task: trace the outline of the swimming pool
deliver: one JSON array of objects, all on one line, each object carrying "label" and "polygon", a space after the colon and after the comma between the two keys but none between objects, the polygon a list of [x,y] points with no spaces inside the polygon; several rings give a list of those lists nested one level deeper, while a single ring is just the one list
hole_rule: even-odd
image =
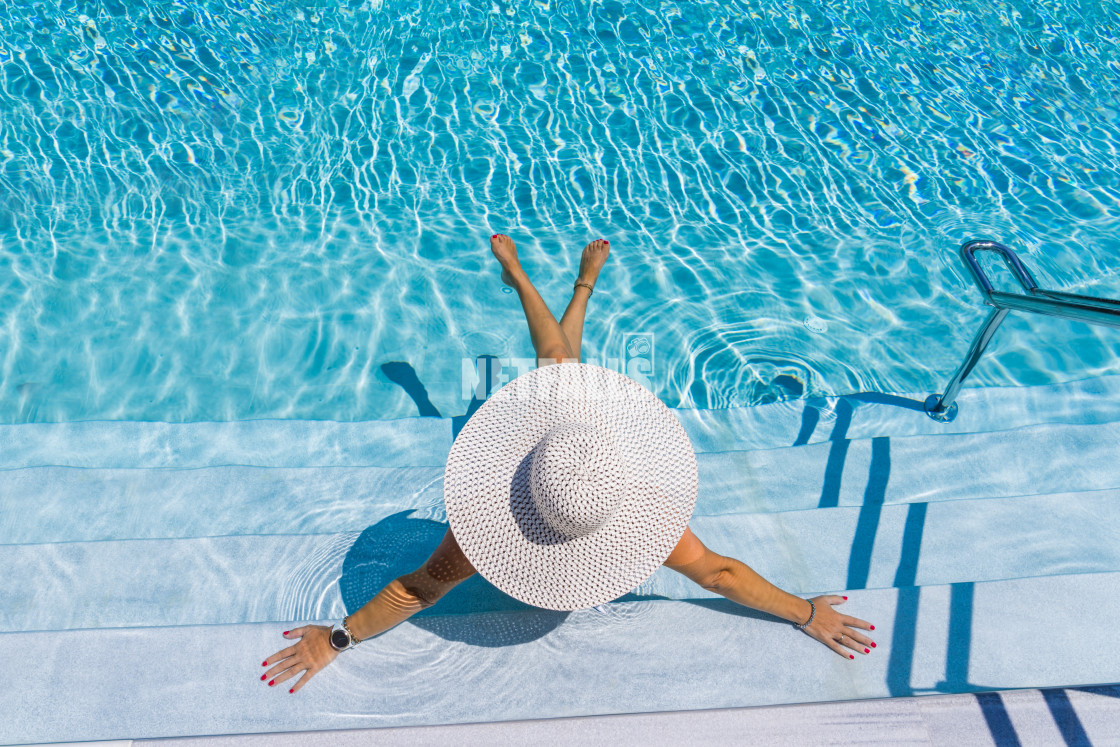
[{"label": "swimming pool", "polygon": [[[0,13],[0,561],[0,656],[25,677],[3,700],[0,742],[405,725],[1065,685],[1120,680],[1116,648],[1095,623],[1120,597],[1114,445],[1120,424],[1120,351],[1114,331],[1056,320],[1011,317],[968,382],[957,422],[936,424],[921,411],[921,394],[940,389],[959,362],[984,311],[955,251],[965,238],[988,235],[1019,250],[1046,286],[1114,296],[1120,272],[1118,145],[1120,4],[995,2],[590,3],[471,3],[443,10],[402,2],[65,2],[8,4]],[[882,620],[881,650],[856,669],[662,571],[615,605],[565,616],[525,608],[475,577],[435,609],[369,644],[289,702],[255,680],[285,621],[336,619],[417,560],[443,529],[441,467],[470,402],[469,369],[479,355],[513,361],[531,350],[516,297],[504,291],[485,238],[497,230],[516,237],[528,271],[555,310],[567,297],[584,242],[608,235],[613,251],[589,307],[584,359],[614,365],[636,355],[652,361],[651,387],[680,417],[697,451],[702,487],[693,524],[702,536],[796,594],[856,588],[863,616]],[[1013,624],[1044,611],[1057,621],[1045,650]]]},{"label": "swimming pool", "polygon": [[[496,230],[512,234],[547,300],[559,307],[571,286],[580,246],[598,235],[612,238],[613,255],[591,307],[586,338],[589,361],[624,357],[627,336],[645,332],[654,340],[656,392],[671,406],[717,408],[809,395],[936,390],[956,365],[978,320],[978,298],[953,253],[964,238],[987,235],[1026,253],[1045,284],[1089,291],[1120,276],[1117,75],[1117,3],[884,2],[692,3],[557,2],[469,4],[436,15],[415,2],[141,3],[10,4],[0,18],[0,344],[3,349],[0,422],[113,420],[376,419],[416,415],[413,401],[379,370],[389,360],[410,364],[441,414],[463,412],[463,358],[525,356],[529,346],[514,296],[504,295],[484,238]],[[1117,352],[1105,334],[1079,324],[1034,320],[1007,324],[972,384],[1043,384],[1116,370]]]}]

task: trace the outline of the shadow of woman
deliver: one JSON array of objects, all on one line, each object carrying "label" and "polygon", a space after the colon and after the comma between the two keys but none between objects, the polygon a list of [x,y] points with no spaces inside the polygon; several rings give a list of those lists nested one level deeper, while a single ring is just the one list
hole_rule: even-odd
[{"label": "shadow of woman", "polygon": [[[455,587],[434,606],[411,617],[408,621],[444,639],[485,647],[498,647],[525,643],[542,637],[560,625],[569,613],[542,609],[524,603],[502,592],[476,573]],[[346,554],[339,584],[347,614],[352,614],[392,580],[421,566],[439,543],[448,527],[446,523],[412,516],[407,510],[389,516],[363,531]]]},{"label": "shadow of woman", "polygon": [[[542,609],[522,602],[501,591],[477,574],[458,585],[442,598],[438,604],[411,617],[408,622],[444,639],[485,647],[500,647],[530,642],[546,635],[558,627],[572,613]],[[414,516],[412,511],[406,510],[392,515],[364,530],[351,547],[344,559],[340,587],[347,614],[352,614],[392,580],[421,566],[442,538],[448,527],[446,523]],[[723,599],[684,599],[675,599],[732,615],[774,621],[779,619]],[[671,600],[660,594],[630,592],[611,602],[645,602]],[[614,616],[607,616],[602,622],[607,623]]]}]

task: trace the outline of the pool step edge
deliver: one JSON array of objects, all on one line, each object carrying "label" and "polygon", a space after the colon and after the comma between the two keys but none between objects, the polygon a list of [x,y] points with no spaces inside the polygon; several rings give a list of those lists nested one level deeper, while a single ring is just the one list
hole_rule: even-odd
[{"label": "pool step edge", "polygon": [[[765,616],[738,614],[730,603],[665,602],[653,605],[619,604],[616,613],[576,612],[560,622],[546,611],[432,618],[409,622],[345,655],[295,696],[261,682],[261,659],[284,645],[279,624],[207,626],[0,634],[0,660],[24,675],[6,700],[0,743],[114,739],[519,720],[533,718],[851,700],[919,694],[1083,685],[1120,681],[1120,656],[1110,628],[1098,621],[1120,617],[1120,574],[1108,573],[862,592],[858,609],[845,610],[877,623],[874,654],[847,661],[822,648],[819,643]],[[502,617],[535,615],[540,636],[505,641],[511,626]],[[511,667],[531,686],[516,693],[507,692]],[[471,667],[441,667],[439,662],[470,660]],[[1046,625],[1045,646],[1038,642],[1040,621]],[[577,690],[566,686],[572,680],[588,683]],[[520,619],[515,630],[533,629]]]},{"label": "pool step edge", "polygon": [[[350,422],[291,420],[177,423],[122,421],[94,421],[0,425],[0,470],[42,466],[66,466],[96,468],[187,468],[224,465],[244,465],[270,467],[375,465],[384,467],[443,466],[460,420],[455,418],[419,417],[399,420]],[[1106,424],[1120,422],[1120,379],[1120,375],[1035,387],[977,388],[963,391],[960,398],[961,414],[954,423],[942,424],[929,419],[921,408],[922,395],[864,394],[790,401],[755,407],[721,410],[673,410],[687,432],[697,452],[748,451],[879,437],[938,436],[971,433],[992,433],[1045,424]]]}]

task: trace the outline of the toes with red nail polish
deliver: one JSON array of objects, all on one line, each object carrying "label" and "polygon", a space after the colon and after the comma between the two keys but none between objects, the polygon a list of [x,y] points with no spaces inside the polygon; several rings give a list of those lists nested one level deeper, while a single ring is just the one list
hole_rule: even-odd
[{"label": "toes with red nail polish", "polygon": [[851,659],[854,659],[854,655],[849,655],[850,660]]},{"label": "toes with red nail polish", "polygon": [[871,649],[865,648],[864,652],[866,653],[864,654],[869,654]]},{"label": "toes with red nail polish", "polygon": [[275,680],[270,680],[268,684],[269,684],[270,687],[275,685]]}]

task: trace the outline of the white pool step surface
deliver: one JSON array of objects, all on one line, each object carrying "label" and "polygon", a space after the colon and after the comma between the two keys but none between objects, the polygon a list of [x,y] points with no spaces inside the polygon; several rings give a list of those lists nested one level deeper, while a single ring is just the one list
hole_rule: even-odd
[{"label": "white pool step surface", "polygon": [[[4,634],[0,638],[0,654],[20,683],[5,694],[4,738],[12,743],[437,724],[874,698],[901,694],[1083,685],[1115,681],[1120,659],[1111,625],[1087,623],[1120,616],[1120,574],[1089,574],[970,584],[967,619],[954,619],[954,586],[930,586],[905,594],[889,589],[861,591],[847,611],[877,622],[875,654],[849,661],[823,649],[819,643],[770,618],[740,613],[731,602],[622,602],[605,614],[591,610],[566,615],[537,611],[427,617],[365,643],[323,672],[295,696],[259,681],[262,658],[284,644],[279,623]],[[1046,629],[1045,645],[1039,643],[1040,625]]]},{"label": "white pool step surface", "polygon": [[1120,686],[1104,687],[1011,691],[714,710],[701,710],[425,727],[405,727],[143,740],[116,744],[103,742],[94,747],[360,747],[371,744],[399,747],[455,744],[469,747],[502,744],[632,744],[673,747],[683,744],[752,744],[796,747],[824,744],[945,747],[1001,747],[1008,744],[1037,745],[1115,745],[1120,717]]},{"label": "white pool step surface", "polygon": [[[272,467],[329,466],[443,466],[452,438],[453,418],[430,418],[353,422],[276,420],[187,423],[97,421],[0,425],[0,469],[40,466],[151,468],[187,468],[222,465],[250,465]],[[795,400],[762,406],[719,410],[676,410],[697,452],[725,451],[731,443],[736,450],[754,450],[817,443],[837,438],[860,439],[888,436],[939,435],[1007,430],[1042,424],[1090,424],[1120,422],[1120,374],[1049,386],[962,389],[960,414],[953,423],[938,423],[925,416],[917,417],[926,394],[860,394],[811,400]]]},{"label": "white pool step surface", "polygon": [[[345,531],[402,510],[436,506],[442,501],[442,466],[332,466],[278,467],[210,465],[184,468],[149,467],[133,469],[90,467],[13,466],[0,471],[0,499],[12,517],[0,522],[0,544],[238,534]],[[992,433],[852,439],[794,447],[698,453],[700,488],[696,510],[699,516],[799,510],[880,503],[892,504],[1108,490],[1120,487],[1120,422],[1091,425],[1045,424]],[[282,421],[272,421],[270,430],[283,430]],[[19,520],[34,511],[37,522]]]},{"label": "white pool step surface", "polygon": [[[870,525],[866,509],[851,507],[778,513],[694,517],[690,525],[713,549],[741,559],[790,593],[806,594],[823,589],[892,588],[911,565],[908,585],[932,585],[1078,573],[1120,572],[1120,489],[1078,494],[1058,494],[999,500],[964,500],[925,505],[881,507]],[[7,601],[0,611],[0,628],[7,631],[149,626],[212,625],[234,620],[249,622],[296,619],[324,619],[345,614],[338,583],[359,532],[316,535],[262,535],[63,543],[0,546],[0,596]],[[640,597],[676,599],[718,598],[664,567],[638,589]],[[466,608],[459,591],[430,613],[464,613],[521,607],[515,601],[494,592],[490,604]],[[864,555],[851,556],[858,534],[874,530],[874,543]],[[442,533],[432,521],[408,519],[432,527],[424,547],[434,544]],[[400,549],[393,537],[378,535],[377,542],[392,543],[393,551],[382,553],[388,561]],[[907,541],[916,543],[914,558],[907,558]],[[470,589],[487,584],[477,579],[468,582]],[[917,509],[922,513],[920,529],[913,517]]]},{"label": "white pool step surface", "polygon": [[677,411],[699,454],[701,490],[692,526],[711,548],[739,558],[793,593],[849,592],[844,611],[876,622],[874,654],[847,661],[779,621],[738,608],[663,568],[633,594],[600,610],[562,614],[524,608],[476,577],[431,610],[348,654],[294,697],[258,682],[260,660],[284,644],[278,633],[300,620],[331,620],[419,561],[442,532],[442,466],[455,429],[450,419],[426,418],[370,423],[279,421],[183,424],[103,422],[0,427],[0,658],[12,673],[0,690],[0,744],[408,726],[831,701],[1012,688],[1062,687],[1120,682],[1120,653],[1107,623],[1120,609],[1120,376],[1046,387],[964,390],[957,422],[937,425],[919,410],[920,395],[866,395],[720,411]]}]

